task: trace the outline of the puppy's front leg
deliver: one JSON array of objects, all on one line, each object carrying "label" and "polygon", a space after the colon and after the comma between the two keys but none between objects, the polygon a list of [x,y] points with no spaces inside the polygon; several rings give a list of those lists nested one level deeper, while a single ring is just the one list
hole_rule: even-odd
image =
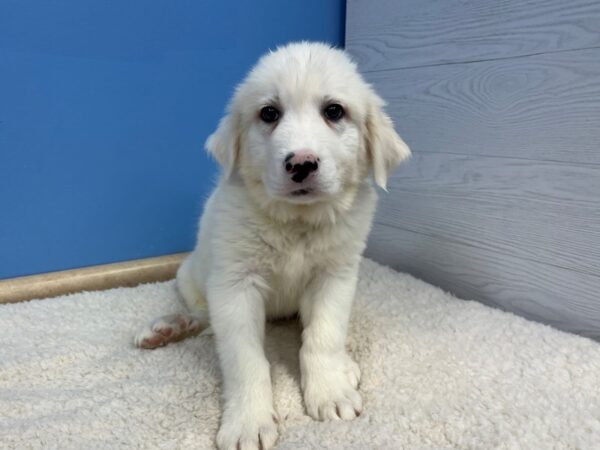
[{"label": "puppy's front leg", "polygon": [[314,418],[319,420],[336,419],[350,420],[359,415],[362,409],[362,400],[357,390],[360,374],[359,366],[347,355],[345,348],[346,333],[357,280],[357,267],[353,266],[338,271],[333,274],[321,274],[311,284],[303,297],[300,307],[301,316],[304,326],[302,337],[303,341],[300,354],[301,381],[307,412]]},{"label": "puppy's front leg", "polygon": [[221,450],[238,449],[269,449],[273,447],[277,438],[276,417],[272,402],[272,391],[269,364],[265,356],[263,347],[265,323],[265,312],[263,296],[253,280],[245,280],[235,283],[228,280],[223,282],[213,282],[209,288],[210,320],[216,339],[216,344],[223,377],[223,394],[224,408],[219,431],[217,437],[217,445]]}]

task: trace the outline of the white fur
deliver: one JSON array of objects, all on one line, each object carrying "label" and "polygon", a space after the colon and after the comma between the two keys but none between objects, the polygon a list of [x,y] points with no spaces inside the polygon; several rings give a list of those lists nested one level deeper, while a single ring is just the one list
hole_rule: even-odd
[{"label": "white fur", "polygon": [[[299,43],[286,46],[264,56],[238,88],[217,130],[207,141],[207,149],[223,167],[223,173],[216,189],[207,202],[200,223],[197,246],[178,272],[178,287],[191,311],[201,315],[208,305],[210,324],[214,332],[222,371],[224,410],[216,442],[221,449],[272,447],[277,439],[276,413],[273,409],[269,365],[263,350],[265,320],[299,314],[304,328],[300,353],[301,381],[307,412],[316,419],[353,419],[363,408],[357,388],[361,372],[345,351],[346,332],[357,281],[357,273],[376,203],[376,196],[368,173],[384,189],[391,169],[409,155],[409,149],[395,132],[390,119],[382,110],[383,102],[363,80],[345,53],[322,44]],[[284,168],[284,158],[288,153],[308,148],[320,158],[319,171],[306,183],[314,192],[306,196],[289,195],[294,186]],[[323,118],[323,107],[332,102],[342,104],[347,115],[339,122],[330,122]],[[260,121],[259,112],[265,105],[276,105],[283,113],[275,126]]]}]

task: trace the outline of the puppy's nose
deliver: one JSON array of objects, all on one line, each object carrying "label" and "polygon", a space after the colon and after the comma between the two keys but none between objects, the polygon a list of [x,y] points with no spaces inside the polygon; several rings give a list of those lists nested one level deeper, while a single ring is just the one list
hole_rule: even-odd
[{"label": "puppy's nose", "polygon": [[299,183],[303,181],[312,173],[317,171],[320,160],[314,153],[309,150],[298,150],[300,151],[288,153],[284,161],[285,168],[288,173],[292,175],[292,181]]}]

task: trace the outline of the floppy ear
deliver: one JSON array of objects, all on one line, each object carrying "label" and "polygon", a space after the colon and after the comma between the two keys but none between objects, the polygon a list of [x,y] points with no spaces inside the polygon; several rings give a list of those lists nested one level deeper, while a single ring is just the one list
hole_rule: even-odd
[{"label": "floppy ear", "polygon": [[402,161],[409,157],[411,153],[409,148],[396,132],[391,119],[383,110],[384,101],[374,94],[369,106],[366,121],[366,142],[367,150],[370,160],[373,173],[373,177],[377,185],[387,191],[386,186],[388,178],[394,168]]},{"label": "floppy ear", "polygon": [[235,166],[239,151],[239,139],[240,141],[238,121],[230,113],[222,118],[216,131],[207,138],[205,145],[207,152],[213,156],[221,166],[224,174],[226,178],[230,176]]}]

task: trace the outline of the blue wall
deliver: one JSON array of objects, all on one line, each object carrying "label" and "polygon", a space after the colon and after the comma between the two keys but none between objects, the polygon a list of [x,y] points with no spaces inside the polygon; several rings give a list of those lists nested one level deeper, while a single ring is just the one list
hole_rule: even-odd
[{"label": "blue wall", "polygon": [[216,177],[217,166],[205,156],[202,144],[209,133],[214,129],[233,88],[259,56],[268,49],[293,40],[323,40],[342,46],[344,27],[344,0],[244,1],[77,1],[5,0],[0,3],[0,278],[59,270],[190,250],[194,243],[196,219]]}]

